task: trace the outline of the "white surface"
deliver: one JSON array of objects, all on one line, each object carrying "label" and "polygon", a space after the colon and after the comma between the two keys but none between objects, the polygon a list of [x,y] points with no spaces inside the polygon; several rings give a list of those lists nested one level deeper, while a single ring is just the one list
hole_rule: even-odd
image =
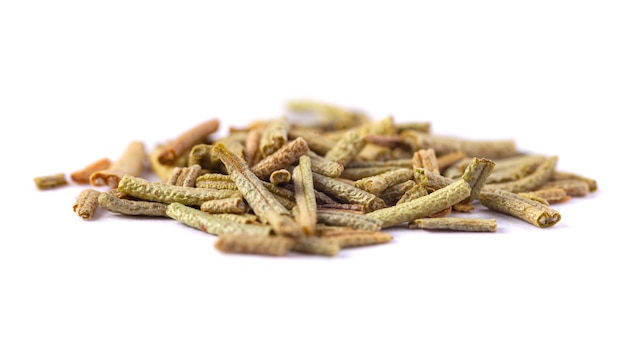
[{"label": "white surface", "polygon": [[[616,124],[625,116],[625,12],[618,1],[436,2],[303,2],[147,2],[13,1],[0,4],[0,108],[3,157],[3,227],[0,242],[0,351],[357,351],[626,351],[625,255],[622,173],[623,130]],[[399,121],[431,121],[435,133],[481,138],[514,138],[521,149],[560,156],[558,168],[598,179],[599,192],[555,207],[564,217],[556,226],[543,230],[507,217],[498,217],[499,231],[494,234],[447,234],[394,230],[395,240],[387,245],[346,250],[334,259],[292,254],[285,258],[224,255],[212,248],[215,238],[172,221],[128,219],[103,213],[85,222],[70,210],[81,187],[75,186],[44,192],[36,191],[32,177],[59,172],[71,172],[100,157],[117,158],[130,140],[139,139],[151,147],[210,117],[222,118],[224,128],[279,115],[287,98],[315,98],[369,111],[375,119],[391,114]]]}]

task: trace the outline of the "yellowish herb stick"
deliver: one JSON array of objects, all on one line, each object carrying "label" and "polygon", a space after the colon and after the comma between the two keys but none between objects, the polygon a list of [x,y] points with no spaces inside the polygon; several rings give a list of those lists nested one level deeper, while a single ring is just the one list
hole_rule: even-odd
[{"label": "yellowish herb stick", "polygon": [[269,236],[272,230],[270,226],[265,225],[243,224],[238,222],[232,221],[209,214],[193,207],[178,203],[170,203],[166,209],[166,213],[169,217],[186,225],[217,236],[232,234],[247,234],[257,236]]},{"label": "yellowish herb stick", "polygon": [[468,197],[471,192],[471,188],[467,182],[461,179],[452,183],[425,196],[409,201],[389,207],[377,210],[366,214],[366,216],[382,221],[382,228],[386,228],[398,225],[419,218],[425,217],[448,208]]}]

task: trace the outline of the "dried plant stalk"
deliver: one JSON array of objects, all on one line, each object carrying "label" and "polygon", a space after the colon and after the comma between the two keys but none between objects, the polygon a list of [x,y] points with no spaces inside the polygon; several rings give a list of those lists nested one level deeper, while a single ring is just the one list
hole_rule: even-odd
[{"label": "dried plant stalk", "polygon": [[388,188],[394,185],[413,179],[414,172],[411,169],[402,168],[390,171],[381,174],[360,179],[354,182],[354,186],[364,190],[377,196],[379,196]]},{"label": "dried plant stalk", "polygon": [[370,211],[386,207],[386,203],[380,198],[373,194],[351,185],[336,179],[313,173],[313,180],[316,188],[335,199],[339,200],[341,202],[352,204],[361,204],[365,206],[366,211]]},{"label": "dried plant stalk", "polygon": [[90,176],[95,172],[107,169],[112,163],[110,159],[105,157],[106,158],[101,158],[89,164],[81,169],[75,171],[70,174],[70,178],[76,183],[81,184],[90,184]]},{"label": "dried plant stalk", "polygon": [[429,193],[427,189],[424,185],[416,183],[411,189],[407,190],[405,194],[395,203],[399,204],[407,202],[424,196],[428,194]]},{"label": "dried plant stalk", "polygon": [[344,166],[342,164],[326,159],[312,151],[306,154],[309,156],[311,164],[311,168],[313,172],[329,177],[335,178],[340,177],[344,170]]},{"label": "dried plant stalk", "polygon": [[437,164],[441,174],[442,170],[447,170],[449,167],[466,158],[468,156],[463,152],[451,152],[438,156],[437,159]]},{"label": "dried plant stalk", "polygon": [[542,188],[535,191],[517,193],[522,196],[542,203],[546,205],[557,203],[561,203],[570,200],[571,196],[562,188]]},{"label": "dried plant stalk", "polygon": [[315,232],[315,228],[317,223],[317,204],[314,190],[314,186],[311,165],[311,158],[307,155],[300,156],[298,166],[295,167],[293,173],[293,179],[295,190],[296,207],[293,208],[296,222],[301,225],[306,235],[311,235]]},{"label": "dried plant stalk", "polygon": [[497,228],[497,223],[495,219],[469,218],[443,217],[438,218],[423,218],[414,220],[409,223],[409,228],[412,229],[441,230],[471,232],[496,232]]},{"label": "dried plant stalk", "polygon": [[382,244],[387,243],[393,240],[393,236],[389,233],[377,231],[352,230],[330,237],[326,238],[331,238],[338,242],[340,248],[345,248],[378,244]]},{"label": "dried plant stalk", "polygon": [[122,155],[106,169],[92,173],[90,177],[90,184],[93,186],[102,186],[106,185],[115,189],[123,176],[127,175],[134,176],[139,176],[143,170],[146,157],[146,153],[144,143],[139,141],[132,141],[127,146]]},{"label": "dried plant stalk", "polygon": [[425,196],[409,201],[389,207],[376,210],[365,215],[382,221],[382,228],[386,228],[398,225],[402,223],[416,219],[425,217],[448,208],[468,197],[471,192],[471,187],[462,179],[452,183]]},{"label": "dried plant stalk", "polygon": [[226,213],[241,214],[247,211],[247,205],[242,197],[232,197],[228,198],[208,200],[204,202],[200,205],[200,210],[211,214]]},{"label": "dried plant stalk", "polygon": [[200,176],[202,171],[201,166],[197,164],[194,164],[189,166],[180,168],[180,173],[175,177],[173,178],[174,172],[168,181],[169,184],[172,184],[185,187],[195,187],[196,179]]},{"label": "dried plant stalk", "polygon": [[187,206],[180,203],[170,203],[166,209],[166,214],[173,219],[193,228],[199,229],[205,232],[219,236],[232,234],[236,235],[243,234],[258,236],[269,236],[272,230],[271,227],[265,225],[243,224],[238,222],[232,221],[209,214],[193,207]]},{"label": "dried plant stalk", "polygon": [[326,159],[345,165],[354,159],[364,147],[366,143],[363,136],[353,130],[349,130],[344,133],[342,137],[324,156]]},{"label": "dried plant stalk", "polygon": [[259,162],[250,169],[259,179],[267,180],[273,171],[285,168],[297,161],[300,156],[307,154],[309,151],[308,146],[305,140],[301,138],[297,138],[294,140],[290,141],[279,149],[275,151],[270,155]]},{"label": "dried plant stalk", "polygon": [[474,157],[463,173],[462,177],[470,186],[472,190],[470,196],[463,202],[470,203],[477,199],[485,184],[494,169],[495,163],[491,160],[483,158],[478,158]]},{"label": "dried plant stalk", "polygon": [[427,170],[436,174],[440,174],[438,160],[435,153],[435,149],[429,148],[427,149],[420,149],[414,152],[412,160],[412,165],[414,169],[418,168],[422,168]]},{"label": "dried plant stalk", "polygon": [[559,212],[539,202],[527,198],[506,190],[499,190],[487,191],[483,190],[479,197],[480,203],[489,209],[505,214],[513,216],[541,228],[550,227],[554,225],[560,221],[561,217]]},{"label": "dried plant stalk", "polygon": [[252,167],[258,163],[263,157],[260,147],[261,143],[261,132],[259,128],[253,128],[249,130],[246,140],[244,152],[244,158],[247,163],[248,167]]},{"label": "dried plant stalk", "polygon": [[317,207],[318,210],[336,210],[347,211],[355,213],[364,214],[365,212],[365,207],[361,204],[355,204],[333,203],[326,203],[324,204],[318,204]]},{"label": "dried plant stalk", "polygon": [[381,229],[382,221],[365,215],[356,213],[337,210],[317,210],[317,222],[323,224],[333,226],[346,226],[355,229],[373,231],[377,231]]},{"label": "dried plant stalk", "polygon": [[363,161],[372,160],[372,161],[377,160],[387,160],[392,158],[392,152],[391,148],[374,144],[369,143],[365,143],[364,147],[361,150],[352,160],[359,160]]},{"label": "dried plant stalk", "polygon": [[170,203],[181,203],[187,205],[199,206],[206,200],[227,198],[241,196],[240,191],[226,190],[217,190],[204,188],[186,187],[173,185],[169,185],[158,182],[154,182],[138,177],[126,175],[119,181],[118,190],[139,199],[169,204]]},{"label": "dried plant stalk", "polygon": [[385,202],[389,206],[394,205],[408,192],[415,187],[416,184],[414,180],[407,180],[407,181],[391,186],[384,191],[381,197]]},{"label": "dried plant stalk", "polygon": [[286,144],[288,139],[287,131],[288,131],[290,123],[286,116],[280,116],[282,117],[275,118],[268,121],[262,130],[261,133],[259,148],[263,157],[264,158],[274,153]]},{"label": "dried plant stalk", "polygon": [[97,203],[103,208],[109,211],[125,215],[140,216],[150,216],[167,217],[166,212],[167,204],[158,202],[137,200],[121,199],[107,192],[101,192],[97,198]]},{"label": "dried plant stalk", "polygon": [[274,185],[278,186],[291,182],[292,176],[290,171],[286,169],[280,169],[272,172],[269,177],[269,182]]},{"label": "dried plant stalk", "polygon": [[34,178],[34,182],[36,186],[39,190],[43,190],[55,188],[61,186],[67,185],[68,183],[66,177],[64,173],[57,173],[51,175],[39,176]]},{"label": "dried plant stalk", "polygon": [[454,179],[438,174],[432,172],[428,170],[422,168],[418,168],[413,171],[415,171],[414,176],[416,183],[424,187],[429,193],[436,190],[443,188],[449,185],[455,181]]},{"label": "dried plant stalk", "polygon": [[73,206],[73,209],[76,214],[82,218],[87,220],[92,218],[94,214],[98,207],[98,197],[100,193],[99,191],[92,189],[86,189],[81,191],[76,201]]},{"label": "dried plant stalk", "polygon": [[195,144],[189,151],[186,166],[199,165],[203,169],[214,171],[219,169],[219,164],[215,159],[212,154],[212,150],[213,146],[212,144],[201,143],[199,144]]},{"label": "dried plant stalk", "polygon": [[404,159],[382,160],[365,161],[361,160],[357,161],[353,161],[345,165],[346,169],[355,168],[382,168],[386,167],[407,168],[412,168],[412,158],[406,158]]},{"label": "dried plant stalk", "polygon": [[217,214],[211,214],[214,216],[227,220],[243,224],[261,224],[257,216],[253,214],[247,213],[240,214],[228,213],[219,213]]},{"label": "dried plant stalk", "polygon": [[245,234],[220,235],[214,244],[215,249],[225,253],[252,254],[275,256],[285,256],[295,243],[293,238],[277,236],[257,236]]},{"label": "dried plant stalk", "polygon": [[159,162],[158,158],[161,153],[166,147],[165,145],[158,145],[149,152],[147,156],[148,162],[150,169],[160,180],[164,181],[168,180],[174,167],[180,166],[175,164],[173,165],[164,165]]},{"label": "dried plant stalk", "polygon": [[355,167],[345,168],[341,174],[342,178],[356,181],[362,179],[379,175],[388,172],[401,169],[405,169],[405,167],[397,166],[393,166],[379,166],[359,167]]},{"label": "dried plant stalk", "polygon": [[182,155],[189,152],[194,145],[204,142],[207,137],[218,130],[219,126],[219,119],[210,119],[191,128],[185,131],[166,146],[157,159],[162,165],[173,165],[178,159]]},{"label": "dried plant stalk", "polygon": [[171,185],[177,185],[179,177],[181,176],[183,169],[182,167],[173,167],[171,171],[168,178],[165,182],[166,184]]},{"label": "dried plant stalk", "polygon": [[335,256],[340,251],[340,247],[339,243],[336,239],[330,238],[324,238],[313,236],[305,236],[307,237],[298,238],[295,242],[292,248],[293,251],[302,252],[312,254],[328,256]]}]

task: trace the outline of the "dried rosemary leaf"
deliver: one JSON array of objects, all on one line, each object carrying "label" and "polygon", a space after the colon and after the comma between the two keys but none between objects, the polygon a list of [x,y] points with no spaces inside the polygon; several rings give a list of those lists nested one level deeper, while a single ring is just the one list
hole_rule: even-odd
[{"label": "dried rosemary leaf", "polygon": [[323,224],[333,226],[346,226],[355,229],[373,231],[379,231],[382,227],[382,221],[366,216],[367,215],[347,211],[335,210],[317,210],[317,222]]},{"label": "dried rosemary leaf", "polygon": [[287,133],[289,126],[289,122],[287,116],[283,116],[269,120],[261,132],[260,150],[264,158],[275,152],[287,143],[288,137]]},{"label": "dried rosemary leaf", "polygon": [[192,127],[181,134],[177,137],[162,150],[157,159],[162,165],[172,165],[184,154],[189,152],[193,146],[204,142],[209,135],[217,131],[219,127],[219,120],[215,119],[210,119]]},{"label": "dried rosemary leaf", "polygon": [[243,224],[238,222],[232,221],[212,215],[195,208],[178,203],[172,203],[167,206],[166,211],[167,216],[186,225],[203,231],[212,234],[220,236],[232,234],[236,235],[243,234],[258,236],[269,236],[272,230],[270,226],[263,225]]},{"label": "dried rosemary leaf", "polygon": [[354,182],[354,186],[364,190],[377,196],[379,196],[388,188],[392,186],[412,179],[414,174],[413,170],[406,168],[402,168],[386,172],[381,174],[360,179]]},{"label": "dried rosemary leaf", "polygon": [[158,202],[124,199],[116,197],[107,192],[101,192],[97,198],[97,203],[103,208],[109,211],[125,215],[142,216],[154,216],[167,217],[166,212],[167,204]]},{"label": "dried rosemary leaf", "polygon": [[357,154],[363,149],[366,144],[364,137],[354,130],[348,130],[334,146],[323,156],[328,160],[336,162],[340,164],[345,165],[352,161]]},{"label": "dried rosemary leaf", "polygon": [[186,187],[173,185],[169,185],[158,182],[153,182],[142,178],[129,175],[125,175],[120,181],[117,188],[120,191],[139,199],[164,203],[181,203],[187,205],[194,205],[199,206],[204,202],[208,200],[234,197],[242,195],[239,191],[227,190],[217,190],[205,188]]},{"label": "dried rosemary leaf", "polygon": [[483,190],[479,197],[480,203],[489,209],[516,217],[529,223],[541,228],[550,227],[558,223],[561,219],[560,213],[553,209],[539,202],[527,198],[506,190],[499,190],[487,191]]},{"label": "dried rosemary leaf", "polygon": [[376,210],[365,215],[382,221],[382,228],[386,228],[419,218],[425,217],[448,208],[468,197],[471,192],[471,187],[462,179],[452,183],[425,196],[409,201],[389,207]]},{"label": "dried rosemary leaf", "polygon": [[73,207],[75,213],[82,218],[87,220],[92,218],[98,206],[98,197],[100,193],[99,191],[92,189],[86,189],[81,191]]},{"label": "dried rosemary leaf", "polygon": [[497,224],[495,219],[467,218],[440,217],[438,218],[423,218],[414,220],[409,223],[409,228],[412,229],[440,230],[470,232],[495,232],[497,228]]},{"label": "dried rosemary leaf", "polygon": [[315,228],[317,223],[317,204],[314,190],[314,186],[311,165],[311,158],[307,155],[302,155],[299,159],[299,164],[294,168],[293,177],[295,192],[296,207],[293,209],[295,214],[295,220],[300,224],[307,235],[311,235],[315,232]]},{"label": "dried rosemary leaf", "polygon": [[271,154],[260,161],[250,169],[252,173],[256,175],[259,179],[268,180],[270,176],[274,171],[288,167],[298,160],[300,156],[308,154],[309,152],[308,146],[305,140],[301,138],[297,138],[297,139],[290,141],[282,146]]},{"label": "dried rosemary leaf", "polygon": [[261,181],[248,167],[244,160],[231,153],[225,146],[219,144],[214,147],[214,150],[226,167],[230,176],[253,211],[263,221],[269,223],[276,235],[295,237],[299,237],[304,236],[304,232],[301,226],[299,226],[291,216],[289,211],[277,200],[271,192],[267,190]]},{"label": "dried rosemary leaf", "polygon": [[365,206],[366,211],[370,211],[386,207],[385,201],[373,194],[333,178],[327,177],[319,174],[313,173],[313,179],[315,187],[333,198],[345,203],[354,204],[361,204]]},{"label": "dried rosemary leaf", "polygon": [[39,190],[43,190],[55,188],[61,186],[67,185],[68,183],[66,177],[64,173],[58,173],[56,174],[48,175],[35,177],[34,180],[36,186]]},{"label": "dried rosemary leaf", "polygon": [[144,143],[139,141],[132,141],[127,146],[122,155],[106,169],[94,172],[90,177],[90,182],[92,186],[111,186],[112,188],[116,187],[121,178],[125,175],[135,176],[139,176],[143,170],[146,153]]},{"label": "dried rosemary leaf", "polygon": [[254,254],[276,256],[285,256],[294,244],[294,238],[275,236],[257,236],[245,234],[229,234],[219,236],[213,246],[221,252],[227,253]]}]

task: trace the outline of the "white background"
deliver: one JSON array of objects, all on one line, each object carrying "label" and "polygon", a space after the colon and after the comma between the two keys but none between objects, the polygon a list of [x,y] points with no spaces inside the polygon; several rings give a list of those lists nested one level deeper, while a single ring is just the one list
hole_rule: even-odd
[{"label": "white background", "polygon": [[[0,3],[0,101],[3,199],[0,241],[0,351],[626,351],[626,313],[623,166],[624,132],[620,122],[625,116],[626,13],[620,1],[543,1],[201,1],[4,1]],[[558,168],[597,179],[600,191],[555,207],[564,217],[556,226],[543,230],[511,218],[497,216],[499,228],[496,234],[462,234],[393,230],[394,241],[386,245],[345,250],[335,258],[295,255],[279,258],[219,254],[213,247],[215,237],[166,219],[128,219],[104,213],[87,222],[71,211],[81,187],[74,185],[46,192],[36,190],[32,177],[60,172],[70,173],[101,157],[117,158],[130,140],[142,140],[150,148],[213,116],[222,119],[221,134],[229,127],[283,114],[285,101],[295,98],[311,98],[365,110],[377,119],[392,114],[397,121],[431,121],[432,132],[474,138],[513,138],[523,150],[559,156]]]}]

